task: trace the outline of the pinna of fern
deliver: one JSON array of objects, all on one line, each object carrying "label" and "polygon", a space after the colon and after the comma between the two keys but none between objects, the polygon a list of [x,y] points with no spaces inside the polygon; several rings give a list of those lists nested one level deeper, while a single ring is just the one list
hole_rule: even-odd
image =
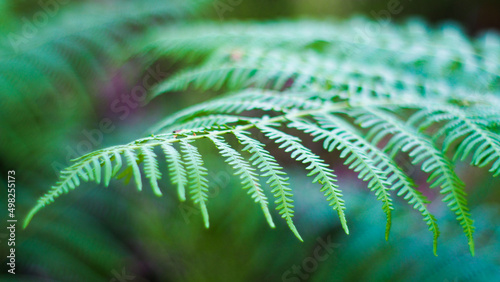
[{"label": "pinna of fern", "polygon": [[[269,201],[264,192],[267,188],[272,192],[277,211],[297,237],[301,238],[294,224],[293,186],[288,181],[285,171],[264,144],[255,137],[257,130],[303,166],[338,216],[344,230],[349,233],[343,190],[337,184],[337,177],[326,161],[316,154],[287,128],[298,130],[310,135],[314,142],[321,142],[327,152],[338,150],[345,165],[352,169],[375,195],[387,217],[386,240],[389,236],[394,193],[419,212],[432,234],[435,254],[439,232],[436,218],[427,207],[429,201],[396,160],[399,153],[408,153],[413,165],[429,175],[430,188],[439,187],[450,210],[454,212],[468,240],[470,251],[474,255],[474,227],[466,198],[465,185],[455,172],[456,159],[472,155],[472,166],[490,166],[491,173],[498,175],[500,159],[499,113],[496,108],[500,103],[497,86],[493,81],[499,77],[494,72],[498,66],[485,65],[487,57],[476,56],[476,65],[455,70],[450,77],[433,76],[431,67],[416,71],[411,65],[418,60],[430,65],[439,63],[443,69],[453,62],[441,62],[426,51],[409,59],[402,51],[388,64],[371,57],[365,68],[362,61],[352,64],[329,43],[321,50],[296,45],[278,31],[287,26],[292,27],[297,23],[266,24],[269,33],[276,32],[276,36],[267,38],[268,47],[253,43],[255,38],[245,39],[240,35],[233,35],[242,46],[229,48],[226,40],[219,44],[209,36],[196,38],[181,32],[172,38],[173,43],[158,43],[157,55],[175,56],[177,50],[184,50],[179,56],[201,56],[197,63],[191,63],[187,70],[181,70],[160,84],[153,95],[174,91],[213,90],[223,92],[224,96],[189,107],[159,121],[151,136],[126,144],[99,150],[76,159],[74,164],[62,172],[59,182],[41,198],[26,218],[25,227],[39,210],[61,194],[77,187],[81,180],[109,183],[111,178],[133,178],[138,189],[142,190],[142,179],[148,179],[155,195],[163,195],[157,181],[164,175],[158,167],[157,147],[162,147],[168,166],[168,176],[178,192],[180,201],[190,199],[200,208],[205,225],[209,227],[207,169],[197,143],[206,138],[214,145],[241,181],[242,186],[261,208],[269,225],[274,227]],[[345,32],[355,23],[343,24],[328,23],[317,35],[307,35],[311,43],[325,39],[327,32]],[[468,74],[481,75],[485,73],[494,78],[488,85],[476,85],[470,80],[463,80],[462,84],[451,87],[461,77]],[[357,46],[371,54],[390,49],[382,39]],[[388,33],[404,44],[415,45],[414,38],[405,38],[397,27],[389,27]],[[432,50],[451,49],[463,55],[450,60],[454,62],[467,59],[468,53],[435,44]],[[199,51],[191,45],[204,39],[210,43]],[[229,140],[237,140],[245,147],[239,152]],[[444,33],[429,39],[445,43]],[[304,26],[324,24],[305,22]],[[455,153],[454,159],[447,158],[450,153]],[[472,45],[468,39],[461,43]],[[234,56],[234,48],[241,52]]]}]

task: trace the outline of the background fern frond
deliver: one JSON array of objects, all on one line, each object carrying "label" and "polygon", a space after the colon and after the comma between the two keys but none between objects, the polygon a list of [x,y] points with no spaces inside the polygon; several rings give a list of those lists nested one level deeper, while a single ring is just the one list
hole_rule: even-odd
[{"label": "background fern frond", "polygon": [[[0,150],[16,150],[16,158],[4,153],[10,163],[29,168],[40,167],[50,172],[54,156],[50,152],[59,152],[58,143],[73,136],[86,121],[94,117],[105,101],[103,86],[113,78],[111,71],[124,65],[143,45],[135,42],[141,42],[145,32],[159,25],[164,25],[194,14],[198,9],[199,5],[187,5],[186,1],[172,1],[161,3],[144,3],[144,1],[128,0],[121,3],[118,10],[102,3],[39,3],[37,7],[43,10],[35,15],[46,16],[46,21],[39,26],[24,16],[16,15],[13,29],[0,35],[0,95],[3,102],[0,106],[0,125],[4,134],[9,137],[0,139]],[[57,11],[46,13],[44,5],[55,5]],[[31,158],[33,162],[23,162],[19,160]],[[16,119],[8,118],[16,115]]]}]

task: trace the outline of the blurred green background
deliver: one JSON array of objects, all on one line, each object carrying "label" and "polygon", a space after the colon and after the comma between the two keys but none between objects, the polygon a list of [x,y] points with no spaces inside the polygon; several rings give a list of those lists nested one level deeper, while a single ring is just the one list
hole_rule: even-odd
[{"label": "blurred green background", "polygon": [[[203,226],[200,213],[191,203],[179,203],[173,189],[164,189],[166,196],[157,199],[150,191],[137,192],[133,186],[116,181],[106,189],[87,184],[63,197],[37,215],[26,231],[17,224],[16,241],[16,276],[8,274],[5,258],[8,252],[6,228],[0,230],[0,250],[2,261],[0,281],[319,281],[360,280],[499,281],[500,271],[500,180],[491,178],[485,170],[458,167],[458,173],[467,184],[473,214],[477,220],[477,250],[475,258],[470,256],[467,245],[451,213],[438,206],[431,206],[442,227],[437,258],[432,253],[432,237],[417,213],[406,208],[397,208],[389,242],[384,241],[384,216],[373,197],[368,196],[364,184],[332,158],[333,168],[338,173],[348,203],[351,233],[348,237],[342,231],[334,214],[327,205],[317,203],[324,200],[316,187],[301,173],[290,173],[296,193],[296,221],[305,243],[299,242],[283,223],[271,230],[258,210],[240,189],[230,169],[207,146],[207,165],[217,172],[209,175],[212,198],[209,203],[212,225],[207,231]],[[177,66],[167,61],[151,62],[147,57],[135,52],[148,32],[176,21],[256,19],[351,17],[359,14],[378,21],[398,22],[409,17],[419,17],[432,23],[452,20],[460,23],[468,34],[476,36],[486,29],[500,29],[500,1],[372,1],[368,0],[342,1],[263,0],[179,1],[116,1],[0,0],[0,153],[2,209],[2,222],[6,222],[7,170],[16,170],[16,217],[20,222],[36,201],[57,179],[57,172],[68,165],[70,159],[99,148],[131,141],[141,136],[158,118],[208,98],[200,93],[163,95],[150,104],[132,105],[116,112],[122,93],[129,93],[148,73],[157,80],[169,75]],[[290,164],[285,168],[292,172],[303,168]],[[286,165],[286,158],[281,156],[280,162]]]}]

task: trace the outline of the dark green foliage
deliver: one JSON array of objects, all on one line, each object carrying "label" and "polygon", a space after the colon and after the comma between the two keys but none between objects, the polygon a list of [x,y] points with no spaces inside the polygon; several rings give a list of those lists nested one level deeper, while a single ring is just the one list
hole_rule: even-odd
[{"label": "dark green foliage", "polygon": [[[91,116],[96,109],[98,101],[97,95],[99,84],[109,79],[109,69],[124,64],[137,49],[136,41],[148,30],[158,25],[175,21],[196,11],[196,6],[188,6],[182,1],[170,1],[159,3],[141,3],[144,1],[122,1],[119,14],[107,7],[82,4],[71,6],[73,9],[56,9],[46,25],[39,26],[28,17],[25,18],[33,27],[34,31],[28,33],[24,31],[26,23],[12,23],[19,29],[13,29],[0,36],[0,97],[2,101],[0,105],[0,125],[4,138],[0,138],[0,150],[8,159],[9,163],[21,165],[30,168],[39,166],[46,167],[53,161],[53,156],[48,153],[58,149],[59,144],[68,138],[68,132],[82,123]],[[33,162],[21,162],[27,158],[32,158]],[[8,150],[13,154],[8,154],[3,150]],[[40,1],[44,3],[56,1]],[[10,151],[15,150],[15,154]]]}]

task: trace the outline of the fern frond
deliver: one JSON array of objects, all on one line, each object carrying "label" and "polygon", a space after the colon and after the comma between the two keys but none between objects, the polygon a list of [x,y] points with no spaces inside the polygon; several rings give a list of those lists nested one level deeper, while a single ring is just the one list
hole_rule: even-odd
[{"label": "fern frond", "polygon": [[116,176],[118,172],[119,172],[122,167],[123,163],[122,164],[122,159],[121,155],[119,151],[112,151],[111,154],[113,155],[112,158],[116,163],[111,173],[111,177],[112,177]]},{"label": "fern frond", "polygon": [[297,53],[280,50],[256,50],[242,47],[238,49],[242,57],[235,60],[230,59],[229,50],[222,52],[223,55],[217,56],[198,66],[178,73],[161,83],[154,92],[153,96],[168,92],[186,90],[190,87],[201,90],[221,90],[232,91],[248,87],[278,90],[288,89],[297,90],[313,90],[317,88],[325,90],[337,90],[339,95],[345,96],[363,92],[387,96],[398,95],[402,93],[417,95],[424,93],[428,95],[466,95],[471,91],[466,88],[453,87],[444,81],[429,79],[416,74],[402,72],[383,65],[368,66],[364,63],[358,63],[333,57],[326,58],[313,52]]},{"label": "fern frond", "polygon": [[264,147],[262,143],[246,135],[246,132],[235,132],[234,134],[243,145],[247,145],[242,150],[253,154],[249,160],[252,161],[252,165],[256,166],[260,169],[262,177],[268,177],[266,183],[270,185],[271,191],[276,199],[274,204],[277,204],[276,210],[278,210],[281,217],[285,219],[289,227],[299,240],[303,241],[298,231],[293,222],[294,210],[293,199],[290,198],[293,196],[292,191],[289,187],[288,179],[287,175],[279,165],[275,159]]},{"label": "fern frond", "polygon": [[130,178],[131,175],[135,176],[134,177],[135,183],[138,190],[138,191],[142,191],[142,186],[141,173],[138,165],[138,161],[137,156],[134,152],[134,151],[127,148],[123,150],[123,154],[125,155],[128,166],[129,171],[124,171],[127,172]]},{"label": "fern frond", "polygon": [[[308,177],[321,184],[320,190],[337,213],[343,229],[348,233],[343,195],[336,183],[337,177],[324,160],[294,135],[295,129],[311,135],[314,142],[321,141],[326,154],[338,149],[346,165],[357,173],[381,202],[387,217],[386,238],[389,234],[393,206],[391,190],[419,211],[432,234],[435,254],[439,232],[436,218],[427,207],[428,199],[416,188],[415,181],[399,165],[396,158],[402,151],[410,156],[412,164],[429,174],[430,188],[439,187],[444,201],[454,213],[468,240],[471,252],[474,253],[474,227],[466,198],[465,185],[455,172],[455,161],[472,156],[472,165],[491,166],[490,170],[494,176],[500,175],[500,115],[497,109],[500,105],[500,65],[497,61],[499,46],[486,39],[468,39],[461,30],[452,25],[433,31],[423,24],[411,21],[401,26],[387,25],[379,35],[359,42],[353,37],[356,27],[369,22],[359,18],[348,21],[285,21],[276,23],[184,24],[175,25],[152,34],[153,42],[145,49],[155,59],[169,58],[180,66],[154,90],[152,96],[166,92],[192,90],[221,92],[222,96],[181,110],[160,120],[151,131],[152,135],[126,144],[100,150],[75,159],[75,163],[64,171],[56,185],[42,197],[28,216],[26,224],[38,210],[59,195],[79,185],[81,180],[108,183],[112,177],[134,177],[136,188],[142,189],[142,177],[139,164],[144,162],[144,178],[149,180],[156,195],[161,195],[156,181],[162,177],[154,151],[159,145],[165,154],[171,182],[176,185],[180,200],[184,200],[187,188],[190,197],[201,210],[205,226],[209,225],[207,206],[208,194],[207,172],[200,153],[192,141],[209,138],[240,178],[243,186],[261,206],[268,222],[272,225],[267,199],[259,182],[259,176],[266,177],[279,212],[297,238],[301,239],[293,220],[294,215],[293,194],[286,175],[271,152],[249,133],[257,130],[291,155],[292,160],[305,164]],[[237,152],[226,140],[228,135],[234,136],[245,147]],[[17,78],[17,84],[6,89],[22,87],[22,79]],[[246,151],[252,155],[247,161],[239,151]],[[174,143],[180,143],[181,154],[173,147]]]},{"label": "fern frond", "polygon": [[174,147],[167,143],[163,143],[161,146],[166,157],[170,174],[170,177],[172,184],[177,185],[177,189],[180,201],[186,201],[185,189],[187,182],[186,170],[185,169],[184,164],[178,151]]},{"label": "fern frond", "polygon": [[345,203],[342,198],[342,194],[335,182],[336,182],[336,175],[333,174],[333,170],[329,169],[322,159],[306,147],[302,145],[300,139],[268,126],[256,126],[269,138],[278,144],[280,144],[279,148],[284,148],[286,152],[290,153],[291,157],[307,165],[306,169],[310,171],[308,176],[315,176],[313,183],[317,182],[322,185],[321,192],[323,192],[333,209],[337,211],[340,221],[345,232],[349,235],[349,231],[344,213],[345,207]]},{"label": "fern frond", "polygon": [[[262,47],[286,48],[298,51],[306,49],[314,49],[314,43],[321,43],[325,46],[322,51],[326,53],[331,52],[337,56],[344,56],[349,54],[350,49],[367,49],[367,54],[357,54],[352,60],[361,61],[367,58],[373,59],[372,55],[376,52],[382,55],[381,60],[385,60],[391,53],[399,59],[388,62],[395,64],[405,58],[407,63],[419,60],[426,62],[432,61],[437,67],[444,68],[449,60],[464,62],[468,65],[465,69],[471,72],[482,68],[482,64],[475,65],[477,59],[471,57],[477,54],[481,60],[486,52],[493,49],[482,40],[479,54],[474,52],[472,44],[456,26],[446,25],[438,30],[429,29],[422,21],[411,20],[400,26],[385,26],[378,36],[368,37],[358,41],[353,35],[356,27],[365,26],[371,23],[368,19],[357,17],[350,20],[340,21],[328,20],[324,21],[312,20],[253,23],[230,22],[223,24],[207,22],[192,25],[179,25],[163,31],[157,36],[158,40],[151,47],[164,54],[170,54],[181,51],[183,56],[197,51],[200,56],[209,54],[223,45],[228,46],[234,45],[238,46],[247,45]],[[491,64],[487,67],[498,69],[495,64]],[[439,56],[446,55],[446,59],[439,60]],[[420,47],[419,43],[425,43],[425,48]],[[440,54],[432,53],[437,50],[441,51]],[[206,45],[200,46],[200,41]],[[399,48],[404,45],[408,48]],[[290,30],[295,31],[291,35]],[[410,34],[414,36],[402,36]]]},{"label": "fern frond", "polygon": [[[65,170],[61,172],[61,176],[59,181],[53,186],[52,186],[50,191],[38,200],[37,205],[28,213],[24,225],[25,228],[29,222],[37,211],[44,207],[47,204],[53,202],[55,198],[59,196],[63,193],[68,193],[70,189],[73,189],[80,185],[80,176],[85,182],[89,179],[98,182],[100,181],[100,176],[98,179],[98,170],[100,173],[100,164],[97,158],[96,157],[92,158],[88,158],[81,162],[75,164],[69,167]],[[95,166],[97,162],[97,167]]]},{"label": "fern frond", "polygon": [[235,170],[236,170],[235,175],[239,176],[244,190],[248,190],[248,194],[250,194],[257,204],[259,203],[269,224],[273,229],[275,226],[268,208],[268,201],[262,189],[258,178],[254,168],[235,150],[229,146],[221,136],[209,136],[209,138],[216,146],[220,152],[221,155],[226,158],[226,162]]},{"label": "fern frond", "polygon": [[[420,127],[427,127],[434,123],[446,120],[447,124],[443,126],[438,134],[440,136],[446,135],[443,142],[443,151],[448,153],[451,149],[451,145],[460,139],[457,149],[455,151],[453,159],[458,159],[465,160],[475,148],[473,155],[471,164],[479,167],[483,167],[493,163],[489,171],[495,176],[500,175],[500,139],[497,134],[490,131],[485,127],[490,123],[496,124],[496,120],[498,117],[498,113],[489,113],[493,118],[493,120],[481,115],[478,118],[476,113],[471,114],[457,107],[449,106],[430,110],[423,112],[425,120],[421,122]],[[498,101],[491,100],[492,104]]]},{"label": "fern frond", "polygon": [[[434,254],[437,254],[437,240],[440,234],[436,218],[428,209],[426,204],[430,202],[421,192],[415,189],[416,186],[414,182],[391,158],[378,148],[367,141],[359,131],[339,118],[331,114],[326,114],[322,115],[317,115],[314,117],[323,128],[345,131],[352,141],[348,140],[343,141],[354,146],[353,141],[357,143],[359,148],[366,152],[366,153],[376,167],[387,175],[387,182],[390,183],[391,190],[399,190],[397,195],[402,196],[411,205],[420,212],[433,235],[433,244]],[[326,138],[324,145],[325,149],[333,149],[332,145],[328,146]],[[324,133],[324,135],[332,135],[332,133]]]},{"label": "fern frond", "polygon": [[474,230],[473,221],[470,216],[466,198],[465,185],[454,172],[452,162],[447,157],[437,150],[435,145],[429,140],[410,127],[406,126],[394,117],[387,113],[373,109],[365,108],[361,112],[357,122],[363,127],[370,127],[369,136],[376,136],[375,140],[379,141],[386,135],[391,133],[394,135],[385,147],[387,151],[392,150],[393,155],[399,151],[408,152],[413,164],[423,163],[421,169],[425,172],[430,174],[428,182],[432,182],[431,188],[439,186],[442,187],[440,193],[446,195],[443,199],[456,215],[469,241],[469,246],[473,255],[474,247],[473,236]]},{"label": "fern frond", "polygon": [[112,176],[112,164],[110,159],[108,155],[107,154],[103,154],[102,156],[104,167],[104,185],[105,187],[109,186],[110,181]]},{"label": "fern frond", "polygon": [[386,232],[386,240],[388,239],[391,222],[391,210],[393,210],[393,206],[391,197],[389,193],[390,188],[390,184],[387,180],[387,175],[378,167],[375,164],[361,145],[357,139],[344,129],[330,123],[331,131],[326,130],[308,122],[297,120],[292,120],[292,122],[287,126],[301,130],[313,136],[315,141],[324,140],[323,147],[330,152],[336,149],[341,150],[340,158],[347,158],[344,164],[349,166],[349,168],[358,173],[358,178],[368,182],[368,188],[376,194],[378,200],[383,202],[382,208],[387,217]]},{"label": "fern frond", "polygon": [[206,205],[208,198],[208,181],[205,177],[208,175],[207,170],[204,166],[203,160],[196,147],[190,144],[188,141],[182,140],[181,142],[181,146],[184,160],[188,174],[189,183],[191,198],[195,204],[199,205],[203,218],[204,223],[206,228],[210,227],[209,226],[209,217]]},{"label": "fern frond", "polygon": [[157,157],[153,150],[153,148],[149,147],[142,147],[141,152],[144,157],[144,167],[146,178],[149,178],[151,186],[155,195],[158,196],[162,196],[162,193],[158,185],[158,180],[161,179],[161,173],[158,168],[158,163],[156,159]]},{"label": "fern frond", "polygon": [[[477,48],[455,25],[444,26],[439,30],[421,29],[422,22],[409,21],[406,25],[395,28],[388,26],[377,36],[356,40],[356,26],[370,25],[369,20],[357,18],[357,19],[340,23],[329,21],[311,21],[245,24],[231,23],[210,28],[212,24],[177,26],[158,35],[159,40],[154,42],[150,48],[156,50],[157,55],[184,57],[207,58],[206,63],[214,58],[225,58],[221,55],[213,55],[219,51],[226,52],[226,61],[239,62],[247,50],[253,51],[261,49],[290,51],[293,55],[310,51],[329,55],[324,61],[341,60],[367,67],[378,66],[389,66],[389,73],[380,77],[390,79],[391,68],[407,74],[418,72],[425,82],[437,77],[441,80],[454,83],[471,89],[488,91],[493,87],[499,88],[494,84],[500,73],[498,63],[489,63],[487,57],[494,53],[495,47],[487,44],[483,41],[478,44],[485,48]],[[301,38],[300,42],[293,40],[286,27],[294,29],[293,35]],[[289,68],[281,68],[284,73],[288,70],[301,72],[297,66]],[[312,63],[307,69],[317,69],[318,64]],[[439,88],[445,87],[454,90],[445,84],[439,83]],[[314,47],[318,45],[322,46],[320,52]],[[255,61],[258,56],[250,56]],[[316,73],[314,77],[322,77]],[[309,30],[315,30],[314,35]],[[258,63],[252,65],[258,68]],[[478,84],[478,78],[483,82]],[[490,33],[491,38],[496,36]]]}]

